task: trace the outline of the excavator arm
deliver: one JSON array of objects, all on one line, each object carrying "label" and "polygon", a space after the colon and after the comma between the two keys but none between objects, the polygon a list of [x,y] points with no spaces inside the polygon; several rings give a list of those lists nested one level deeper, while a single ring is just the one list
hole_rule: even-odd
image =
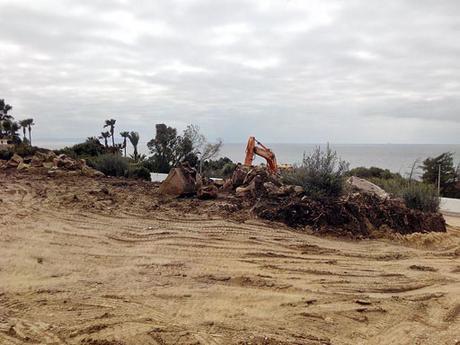
[{"label": "excavator arm", "polygon": [[271,150],[255,139],[254,136],[249,137],[246,149],[246,155],[244,165],[247,166],[251,166],[255,155],[262,157],[267,161],[267,165],[268,169],[271,173],[277,173],[278,169],[277,160],[276,162],[276,157],[272,150]]}]

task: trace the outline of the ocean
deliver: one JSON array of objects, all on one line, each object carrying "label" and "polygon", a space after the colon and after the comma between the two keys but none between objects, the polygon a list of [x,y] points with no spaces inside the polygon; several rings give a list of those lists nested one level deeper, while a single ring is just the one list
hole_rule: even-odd
[{"label": "ocean", "polygon": [[[409,173],[414,162],[417,160],[421,163],[426,157],[433,157],[447,151],[454,153],[455,165],[460,163],[460,144],[330,144],[331,148],[336,151],[340,158],[349,162],[351,168],[359,166],[363,166],[367,167],[374,166],[388,169],[393,172],[398,172],[404,175]],[[309,144],[267,143],[266,146],[270,147],[275,153],[279,163],[286,163],[293,164],[300,163],[304,153],[310,154],[318,145],[325,149],[326,144]],[[224,143],[221,151],[220,156],[229,158],[236,162],[242,162],[244,159],[246,143]],[[35,140],[34,144],[38,146],[54,149],[72,145],[78,142],[78,140]],[[148,155],[148,150],[145,142],[140,142],[138,149],[140,153]],[[258,157],[255,161],[256,164],[265,161]]]}]

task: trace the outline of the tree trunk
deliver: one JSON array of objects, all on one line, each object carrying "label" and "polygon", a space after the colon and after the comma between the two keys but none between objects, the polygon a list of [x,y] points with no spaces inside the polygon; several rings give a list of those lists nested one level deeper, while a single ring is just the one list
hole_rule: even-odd
[{"label": "tree trunk", "polygon": [[32,146],[31,135],[31,128],[29,125],[28,129],[29,135],[29,145]]},{"label": "tree trunk", "polygon": [[124,139],[124,157],[128,156],[127,155],[126,144],[127,144],[126,139],[125,137]]},{"label": "tree trunk", "polygon": [[137,158],[138,154],[137,149],[137,145],[135,145],[134,148],[134,158],[137,163]]},{"label": "tree trunk", "polygon": [[113,126],[111,131],[112,141],[112,146],[114,147],[115,146],[114,141],[114,130]]}]

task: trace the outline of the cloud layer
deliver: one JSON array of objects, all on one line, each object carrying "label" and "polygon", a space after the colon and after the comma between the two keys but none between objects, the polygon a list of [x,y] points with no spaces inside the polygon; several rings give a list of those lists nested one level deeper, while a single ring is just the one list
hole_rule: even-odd
[{"label": "cloud layer", "polygon": [[120,129],[137,129],[143,138],[152,137],[155,123],[163,122],[182,128],[189,123],[196,123],[211,137],[221,137],[227,141],[244,141],[250,133],[268,142],[460,143],[460,3],[456,0],[383,1],[372,0],[330,1],[276,0],[198,0],[138,1],[0,0],[2,19],[0,34],[0,96],[13,105],[15,117],[32,116],[36,119],[36,135],[40,137],[84,137],[97,134],[103,120],[109,117],[117,118]]}]

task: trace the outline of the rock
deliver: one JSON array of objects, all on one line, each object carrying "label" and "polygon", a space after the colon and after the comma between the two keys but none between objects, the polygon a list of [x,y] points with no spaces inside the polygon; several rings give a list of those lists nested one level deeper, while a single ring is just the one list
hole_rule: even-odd
[{"label": "rock", "polygon": [[273,195],[279,195],[281,189],[272,182],[266,182],[262,184],[264,185],[263,186],[266,190],[268,194]]},{"label": "rock", "polygon": [[12,158],[8,161],[7,166],[9,168],[16,168],[20,165],[19,164],[23,162],[23,158],[17,154],[15,153]]},{"label": "rock", "polygon": [[218,188],[223,188],[223,185],[224,187],[226,181],[222,179],[213,179],[213,184]]},{"label": "rock", "polygon": [[172,169],[171,170],[167,177],[161,184],[159,188],[159,194],[165,195],[178,196],[190,195],[195,194],[196,190],[197,175],[196,170],[192,168],[186,163],[183,163]]},{"label": "rock", "polygon": [[37,151],[31,159],[31,165],[35,167],[40,167],[44,166],[45,161],[46,162],[48,163],[53,162],[53,159],[56,158],[56,154],[52,151]]},{"label": "rock", "polygon": [[43,162],[42,165],[44,168],[51,169],[54,165],[54,163],[52,162]]},{"label": "rock", "polygon": [[105,174],[86,165],[84,165],[81,169],[81,171],[84,176],[91,177],[104,177],[105,175]]},{"label": "rock", "polygon": [[218,194],[218,189],[215,185],[211,184],[212,185],[203,186],[197,190],[197,197],[201,199],[213,199],[217,198]]},{"label": "rock", "polygon": [[349,186],[353,189],[361,193],[374,195],[384,200],[390,198],[389,194],[383,190],[383,189],[367,180],[354,176],[352,176],[346,181]]},{"label": "rock", "polygon": [[30,165],[25,163],[26,162],[21,162],[17,167],[17,169],[18,171],[27,170],[30,168]]},{"label": "rock", "polygon": [[241,197],[248,197],[250,196],[255,197],[265,192],[265,189],[263,185],[261,177],[257,175],[252,180],[248,185],[243,187],[243,186],[237,188],[236,191],[236,196]]},{"label": "rock", "polygon": [[300,186],[296,186],[298,185],[294,186],[294,193],[299,194],[301,194],[305,192],[304,188]]},{"label": "rock", "polygon": [[39,156],[35,155],[32,157],[31,164],[32,166],[37,167],[42,167],[44,162]]},{"label": "rock", "polygon": [[86,164],[85,160],[81,159],[77,160],[75,160],[69,157],[64,154],[62,154],[53,159],[54,165],[55,166],[59,168],[63,168],[66,170],[81,170]]}]

